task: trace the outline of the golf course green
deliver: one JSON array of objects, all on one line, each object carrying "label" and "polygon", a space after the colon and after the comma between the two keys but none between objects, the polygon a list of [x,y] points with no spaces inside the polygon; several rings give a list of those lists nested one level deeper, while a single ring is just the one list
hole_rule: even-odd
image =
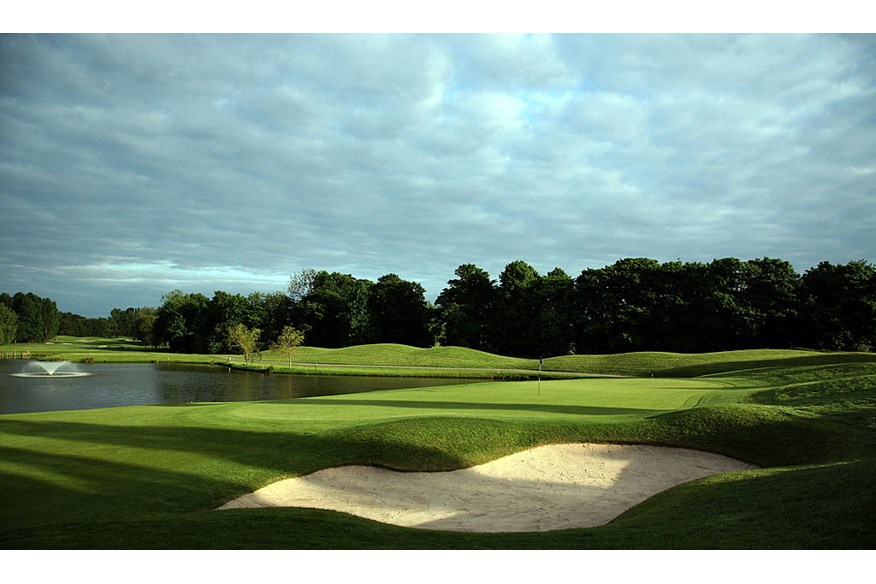
[{"label": "golf course green", "polygon": [[[629,376],[480,383],[261,402],[203,403],[0,415],[0,487],[3,493],[0,545],[6,549],[235,549],[492,549],[704,548],[867,549],[876,545],[876,357],[869,353],[831,353],[763,350],[693,355],[658,353],[560,357],[545,360],[546,371]],[[337,466],[363,464],[401,470],[442,471],[477,465],[536,445],[585,442],[679,446],[725,455],[761,467],[703,478],[662,492],[601,527],[532,533],[455,533],[396,527],[330,511],[290,508],[213,511],[225,502],[279,480]],[[538,371],[538,360],[514,359],[456,348],[417,349],[396,344],[331,350],[302,348],[295,362],[386,368],[427,367]],[[67,338],[52,344],[26,347],[30,354],[75,360],[116,361],[182,360],[208,362],[217,356],[181,356],[143,351],[119,340]]]}]

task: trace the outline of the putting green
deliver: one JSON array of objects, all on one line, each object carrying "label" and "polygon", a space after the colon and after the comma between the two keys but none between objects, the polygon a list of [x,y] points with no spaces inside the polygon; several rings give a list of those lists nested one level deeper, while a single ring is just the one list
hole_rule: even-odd
[{"label": "putting green", "polygon": [[225,418],[241,421],[292,420],[316,427],[338,427],[421,416],[486,417],[496,419],[547,418],[594,422],[615,422],[645,417],[707,403],[711,404],[739,399],[749,391],[742,389],[733,389],[726,381],[671,379],[576,379],[546,382],[482,383],[438,387],[380,391],[350,395],[327,396],[266,403],[227,404],[191,413],[194,417],[215,420]]}]

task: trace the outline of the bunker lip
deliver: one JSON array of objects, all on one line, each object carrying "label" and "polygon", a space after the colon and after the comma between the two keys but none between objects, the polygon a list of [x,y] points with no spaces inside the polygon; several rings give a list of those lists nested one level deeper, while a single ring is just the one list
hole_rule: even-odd
[{"label": "bunker lip", "polygon": [[376,467],[352,466],[325,469],[309,475],[279,481],[222,505],[218,510],[269,507],[302,507],[333,510],[399,526],[450,531],[487,532],[524,532],[593,527],[606,524],[627,510],[660,492],[682,483],[716,474],[758,468],[752,465],[720,455],[680,448],[638,445],[575,443],[540,446],[474,467],[446,472],[399,472]]}]

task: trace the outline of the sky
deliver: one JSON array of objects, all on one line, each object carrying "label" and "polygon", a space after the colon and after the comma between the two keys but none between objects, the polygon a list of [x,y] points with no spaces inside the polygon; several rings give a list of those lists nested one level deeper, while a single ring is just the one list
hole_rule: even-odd
[{"label": "sky", "polygon": [[390,272],[422,284],[433,301],[461,263],[475,263],[496,278],[509,261],[525,260],[543,274],[559,266],[572,276],[629,257],[708,262],[721,257],[785,259],[801,273],[820,262],[876,261],[876,36],[820,34],[335,34],[175,35],[153,34],[1,34],[0,44],[0,292],[30,291],[54,299],[61,310],[97,318],[117,307],[158,306],[166,292],[270,292],[284,289],[291,274],[310,267],[374,280]]}]

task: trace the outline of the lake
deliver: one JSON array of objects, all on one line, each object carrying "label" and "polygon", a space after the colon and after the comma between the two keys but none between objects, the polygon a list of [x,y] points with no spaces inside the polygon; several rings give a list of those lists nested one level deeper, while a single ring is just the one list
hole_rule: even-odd
[{"label": "lake", "polygon": [[141,405],[177,404],[197,402],[252,401],[292,399],[302,397],[365,392],[384,389],[398,389],[478,382],[468,379],[367,377],[351,376],[265,374],[230,370],[220,366],[176,364],[75,364],[78,370],[89,375],[78,377],[20,377],[28,361],[0,361],[0,413],[18,413]]}]

